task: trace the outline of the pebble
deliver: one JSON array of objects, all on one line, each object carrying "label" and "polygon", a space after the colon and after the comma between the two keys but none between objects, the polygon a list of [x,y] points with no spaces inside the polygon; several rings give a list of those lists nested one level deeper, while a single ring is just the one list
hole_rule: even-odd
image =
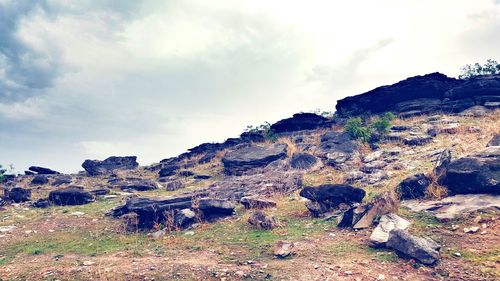
[{"label": "pebble", "polygon": [[468,228],[464,228],[464,232],[467,233],[476,233],[480,228],[476,226],[475,226]]},{"label": "pebble", "polygon": [[461,253],[457,252],[456,252],[452,254],[456,257],[461,257]]},{"label": "pebble", "polygon": [[84,261],[83,264],[85,266],[90,266],[95,264],[95,262],[91,261]]},{"label": "pebble", "polygon": [[379,274],[376,280],[381,281],[381,280],[385,280],[385,275],[383,274]]}]

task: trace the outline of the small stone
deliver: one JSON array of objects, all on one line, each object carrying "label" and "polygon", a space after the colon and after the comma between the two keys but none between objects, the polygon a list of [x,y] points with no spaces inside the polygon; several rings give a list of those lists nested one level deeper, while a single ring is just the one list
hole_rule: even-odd
[{"label": "small stone", "polygon": [[188,231],[184,233],[184,235],[191,236],[195,234],[195,232],[193,231]]},{"label": "small stone", "polygon": [[467,233],[476,233],[480,228],[476,226],[468,228],[464,228],[464,232]]},{"label": "small stone", "polygon": [[351,271],[345,271],[344,274],[347,275],[351,275],[354,273]]},{"label": "small stone", "polygon": [[476,216],[473,220],[474,223],[478,223],[481,222],[482,219],[480,215]]},{"label": "small stone", "polygon": [[85,266],[91,266],[95,264],[95,262],[91,261],[84,261],[83,264]]},{"label": "small stone", "polygon": [[457,257],[461,257],[461,253],[460,252],[456,252],[452,254],[454,255],[453,256]]},{"label": "small stone", "polygon": [[317,269],[319,268],[319,265],[314,265],[314,268]]},{"label": "small stone", "polygon": [[383,274],[379,274],[376,280],[381,281],[381,280],[385,280],[385,275]]},{"label": "small stone", "polygon": [[86,213],[82,212],[76,211],[77,212],[72,212],[71,215],[77,216],[81,216],[85,214]]}]

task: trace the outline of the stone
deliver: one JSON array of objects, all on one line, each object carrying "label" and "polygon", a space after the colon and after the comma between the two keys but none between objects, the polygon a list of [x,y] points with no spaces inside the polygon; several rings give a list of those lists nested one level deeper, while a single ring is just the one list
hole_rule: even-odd
[{"label": "stone", "polygon": [[301,196],[315,202],[329,202],[333,205],[338,205],[341,203],[350,204],[358,202],[361,202],[365,195],[365,191],[362,189],[354,187],[349,185],[337,184],[324,184],[316,187],[308,186],[304,187],[300,192],[300,196]]},{"label": "stone", "polygon": [[451,162],[452,158],[451,151],[448,149],[444,149],[439,155],[434,168],[434,174],[438,176],[438,178],[445,174],[447,169],[447,168]]},{"label": "stone", "polygon": [[179,189],[184,188],[184,184],[180,181],[173,181],[168,183],[167,182],[166,190],[169,191],[174,191]]},{"label": "stone", "polygon": [[209,175],[195,175],[192,177],[196,180],[206,180],[211,178],[211,176]]},{"label": "stone", "polygon": [[36,208],[48,208],[50,205],[50,201],[49,203],[48,199],[38,199],[37,201],[33,202],[32,206]]},{"label": "stone", "polygon": [[349,171],[346,176],[346,180],[347,182],[351,182],[362,179],[366,174],[364,172],[360,171]]},{"label": "stone", "polygon": [[170,166],[163,167],[158,173],[160,177],[166,177],[174,175],[180,168],[179,166],[175,165],[168,165]]},{"label": "stone", "polygon": [[34,176],[34,177],[31,182],[32,185],[43,185],[48,183],[49,181],[49,180],[46,175],[42,174],[41,174]]},{"label": "stone", "polygon": [[445,199],[430,201],[423,201],[412,200],[406,201],[402,204],[411,210],[411,211],[416,212],[426,211],[435,216],[440,221],[447,221],[456,219],[467,215],[473,212],[480,211],[484,212],[490,209],[496,210],[500,209],[500,198],[499,196],[483,194],[468,194],[466,195],[457,195],[444,198]]},{"label": "stone", "polygon": [[244,209],[259,209],[270,208],[274,208],[277,206],[276,202],[275,202],[271,200],[263,199],[255,197],[244,197],[240,199],[240,203],[246,208]]},{"label": "stone", "polygon": [[211,221],[219,218],[233,215],[235,207],[234,204],[227,200],[211,198],[203,198],[198,200],[196,208],[199,213],[201,218],[205,220]]},{"label": "stone", "polygon": [[158,188],[158,184],[155,182],[151,180],[147,179],[128,179],[124,181],[120,181],[114,184],[114,185],[118,186],[121,190],[127,190],[144,191],[153,190]]},{"label": "stone", "polygon": [[474,227],[464,228],[464,233],[474,233],[478,232],[480,228],[476,226],[472,226]]},{"label": "stone", "polygon": [[96,196],[102,196],[106,195],[110,193],[110,190],[105,188],[99,188],[101,189],[96,189],[89,191],[90,193],[95,195]]},{"label": "stone", "polygon": [[176,210],[174,211],[173,222],[173,229],[170,230],[178,230],[187,228],[195,222],[196,215],[194,211],[190,209],[186,208],[187,209]]},{"label": "stone", "polygon": [[90,203],[94,201],[94,198],[91,193],[84,191],[83,187],[77,186],[69,186],[69,187],[56,190],[50,192],[48,198],[49,202],[53,205],[59,205],[63,206],[68,205],[81,205]]},{"label": "stone", "polygon": [[312,113],[298,113],[293,115],[293,117],[281,120],[275,123],[270,126],[270,130],[274,133],[278,133],[291,132],[303,130],[310,130],[322,127],[328,124],[328,119],[322,116]]},{"label": "stone", "polygon": [[495,134],[492,139],[488,142],[487,147],[494,146],[500,146],[500,134]]},{"label": "stone", "polygon": [[371,208],[372,210],[372,206],[366,205],[364,206],[356,206],[349,209],[343,213],[338,224],[337,223],[337,227],[343,228],[348,227],[352,227],[364,216],[368,213]]},{"label": "stone", "polygon": [[486,107],[478,105],[477,105],[467,109],[460,113],[460,115],[464,116],[479,117],[486,115],[489,111]]},{"label": "stone", "polygon": [[378,150],[380,151],[377,151],[370,153],[363,157],[363,162],[367,163],[372,162],[381,158],[384,153],[382,150]]},{"label": "stone", "polygon": [[377,183],[381,181],[389,178],[389,174],[386,171],[382,170],[374,170],[369,174],[367,175],[366,180],[365,182],[368,184],[373,184]]},{"label": "stone", "polygon": [[[358,153],[358,144],[354,141],[351,138],[348,134],[344,132],[339,132],[331,131],[324,134],[320,136],[320,148],[323,153],[327,154],[327,153],[331,154],[330,159],[343,157],[345,161],[349,159],[354,155]],[[333,154],[339,154],[337,155]]]},{"label": "stone", "polygon": [[262,211],[259,210],[252,213],[249,218],[248,221],[249,224],[259,229],[269,230],[275,228],[277,225],[277,220],[272,216],[266,214]]},{"label": "stone", "polygon": [[399,204],[399,202],[391,192],[384,192],[374,197],[369,204],[366,205],[367,210],[361,216],[357,222],[353,223],[353,229],[362,229],[370,227],[375,219],[387,214],[397,211]]},{"label": "stone", "polygon": [[17,203],[25,202],[30,200],[31,198],[31,190],[20,187],[14,187],[12,188],[4,188],[4,199]]},{"label": "stone", "polygon": [[62,175],[54,177],[54,180],[51,185],[54,186],[58,186],[67,184],[71,184],[72,181],[72,177],[68,175]]},{"label": "stone", "polygon": [[179,176],[184,177],[190,177],[194,175],[194,173],[193,172],[188,170],[183,170],[185,171],[181,171],[177,174],[179,174]]},{"label": "stone", "polygon": [[306,153],[294,153],[290,159],[290,166],[295,169],[304,170],[309,169],[316,165],[318,161],[318,159],[314,156],[310,154]]},{"label": "stone", "polygon": [[414,136],[410,136],[403,138],[403,142],[405,145],[412,146],[421,146],[429,143],[432,141],[432,137],[427,135],[412,135]]},{"label": "stone", "polygon": [[422,198],[425,196],[427,188],[431,183],[431,179],[427,176],[421,173],[409,177],[404,180],[399,184],[397,188],[397,192],[400,198],[404,200]]},{"label": "stone", "polygon": [[134,169],[138,167],[137,158],[136,156],[128,156],[122,157],[116,156],[112,156],[102,161],[96,160],[85,160],[82,166],[85,170],[90,176],[96,176],[111,173],[115,170],[125,170]]},{"label": "stone", "polygon": [[472,194],[477,193],[500,194],[500,146],[490,146],[478,153],[452,161],[448,164],[446,171],[439,179],[440,184],[446,186],[451,193],[458,194]]},{"label": "stone", "polygon": [[409,227],[411,223],[395,214],[392,213],[390,214],[383,215],[380,219],[379,223],[372,233],[369,239],[373,246],[380,246],[385,245],[389,238],[389,234],[391,230],[396,229],[405,230]]},{"label": "stone", "polygon": [[264,146],[250,145],[252,146],[241,147],[235,150],[226,153],[222,159],[224,166],[224,171],[226,175],[240,175],[249,170],[259,167],[263,167],[277,160],[285,158],[287,154],[287,144],[274,144],[272,145]]},{"label": "stone", "polygon": [[29,170],[38,174],[43,174],[48,175],[55,174],[59,174],[59,172],[53,170],[48,168],[36,166],[33,166],[29,167]]},{"label": "stone", "polygon": [[292,255],[294,250],[294,244],[289,242],[281,241],[279,241],[275,244],[273,252],[276,257],[279,258],[285,258]]},{"label": "stone", "polygon": [[198,164],[203,164],[211,162],[217,155],[217,153],[215,152],[207,152],[206,154],[201,157],[198,161]]},{"label": "stone", "polygon": [[377,170],[378,170],[382,169],[387,166],[387,162],[380,160],[376,160],[365,164],[364,166],[360,168],[360,170],[366,173],[371,173]]},{"label": "stone", "polygon": [[426,238],[417,237],[410,234],[407,231],[395,228],[389,232],[389,237],[386,246],[395,250],[399,255],[403,255],[405,257],[409,257],[414,259],[425,265],[434,265],[439,261],[440,257],[439,251],[440,249],[440,245],[430,239]]}]

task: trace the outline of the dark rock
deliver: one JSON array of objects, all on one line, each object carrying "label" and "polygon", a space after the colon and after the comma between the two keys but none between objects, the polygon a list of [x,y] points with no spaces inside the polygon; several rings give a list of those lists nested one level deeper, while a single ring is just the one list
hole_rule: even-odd
[{"label": "dark rock", "polygon": [[500,146],[491,146],[478,153],[452,161],[447,167],[446,172],[439,179],[439,181],[442,185],[446,186],[451,193],[460,194],[479,193],[500,194]]},{"label": "dark rock", "polygon": [[446,149],[440,153],[436,162],[434,170],[434,174],[440,177],[445,173],[446,173],[447,168],[451,162],[452,158],[451,151],[448,149]]},{"label": "dark rock", "polygon": [[120,189],[125,190],[145,191],[157,189],[158,187],[157,183],[151,180],[145,179],[130,179],[123,182],[120,182],[116,184]]},{"label": "dark rock", "polygon": [[49,203],[48,199],[38,199],[37,201],[33,202],[32,206],[36,208],[48,208],[50,205],[50,201]]},{"label": "dark rock", "polygon": [[31,182],[32,185],[43,185],[48,183],[49,181],[46,175],[42,174],[34,176],[34,177]]},{"label": "dark rock", "polygon": [[314,166],[318,161],[316,157],[310,154],[306,153],[296,153],[294,154],[293,154],[290,160],[290,166],[295,169],[298,169],[303,170],[308,169]]},{"label": "dark rock", "polygon": [[72,177],[68,175],[63,175],[55,177],[53,182],[52,183],[53,186],[58,186],[67,184],[71,184],[72,180]]},{"label": "dark rock", "polygon": [[83,190],[83,187],[77,186],[69,186],[69,187],[57,190],[51,191],[48,198],[49,202],[54,205],[62,205],[60,206],[69,205],[80,205],[87,204],[94,201],[92,194]]},{"label": "dark rock", "polygon": [[271,200],[263,199],[255,197],[244,197],[240,199],[240,203],[247,209],[258,209],[269,208],[273,208],[277,206],[276,202],[275,202]]},{"label": "dark rock", "polygon": [[36,166],[32,166],[28,168],[30,169],[28,170],[35,172],[39,174],[59,174],[59,172],[52,170],[48,168],[40,167]]},{"label": "dark rock", "polygon": [[361,202],[365,195],[365,191],[362,189],[354,187],[349,185],[337,184],[326,184],[315,187],[307,186],[303,188],[300,192],[300,196],[301,196],[315,202],[329,202],[330,204],[335,206],[341,203],[350,204],[358,202]]},{"label": "dark rock", "polygon": [[399,254],[416,260],[425,265],[434,265],[439,261],[440,257],[439,251],[441,247],[437,243],[427,238],[422,238],[411,235],[407,231],[395,228],[389,232],[389,237],[386,246],[395,250]]},{"label": "dark rock", "polygon": [[353,227],[369,210],[373,207],[371,206],[357,206],[351,208],[344,212],[340,221],[337,226],[342,228],[349,227]]},{"label": "dark rock", "polygon": [[102,196],[106,195],[110,193],[110,190],[108,189],[102,188],[100,189],[96,189],[89,191],[90,193],[95,195],[96,196]]},{"label": "dark rock", "polygon": [[499,103],[500,75],[482,76],[476,78],[464,80],[459,80],[447,77],[439,73],[433,73],[428,75],[412,77],[389,86],[383,86],[360,95],[349,97],[339,101],[336,106],[337,111],[340,117],[356,115],[360,115],[368,113],[375,114],[390,111],[397,113],[402,117],[439,112],[457,113],[476,105],[481,105],[485,106]]},{"label": "dark rock", "polygon": [[432,137],[427,135],[412,135],[414,136],[409,136],[403,139],[403,143],[406,145],[411,146],[419,146],[427,144],[431,142],[432,141]]},{"label": "dark rock", "polygon": [[203,164],[211,162],[216,156],[218,154],[215,152],[208,152],[198,160],[199,165],[200,164]]},{"label": "dark rock", "polygon": [[265,140],[265,136],[261,133],[263,132],[245,132],[240,135],[241,140],[245,142],[264,142]]},{"label": "dark rock", "polygon": [[174,212],[173,221],[173,226],[175,228],[171,230],[175,230],[184,229],[186,228],[193,224],[195,221],[196,214],[190,209],[184,209],[180,210],[176,209]]},{"label": "dark rock", "polygon": [[365,210],[358,217],[357,221],[353,222],[353,229],[362,229],[370,227],[374,220],[384,215],[397,211],[399,206],[399,202],[391,192],[385,192],[375,196],[370,202],[370,203],[365,205]]},{"label": "dark rock", "polygon": [[25,171],[24,170],[25,175],[31,176],[32,175],[36,175],[36,173],[31,171],[27,171],[29,170]]},{"label": "dark rock", "polygon": [[409,126],[401,125],[394,125],[392,126],[391,126],[390,130],[395,131],[405,131],[409,130],[410,127]]},{"label": "dark rock", "polygon": [[169,191],[174,191],[179,189],[184,188],[184,184],[180,181],[173,181],[168,183],[167,182],[166,190]]},{"label": "dark rock", "polygon": [[248,223],[253,226],[259,229],[269,230],[275,228],[277,225],[277,221],[273,216],[267,215],[262,211],[254,211],[250,216],[248,220]]},{"label": "dark rock", "polygon": [[500,146],[500,134],[496,134],[489,142],[487,145],[488,147],[493,146]]},{"label": "dark rock", "polygon": [[204,180],[209,179],[212,177],[209,175],[194,175],[194,177],[193,178],[197,180]]},{"label": "dark rock", "polygon": [[203,198],[198,200],[196,208],[199,212],[201,218],[205,220],[211,221],[219,218],[228,216],[233,215],[235,207],[234,204],[227,200],[210,198]]},{"label": "dark rock", "polygon": [[287,145],[285,144],[273,144],[275,145],[263,146],[258,146],[254,145],[240,148],[230,152],[226,153],[222,159],[224,166],[224,171],[226,175],[239,175],[251,169],[265,166],[272,162],[286,157]]},{"label": "dark rock", "polygon": [[180,167],[176,165],[172,165],[164,167],[159,171],[159,176],[161,177],[165,177],[174,175],[176,172],[176,171],[180,169]]},{"label": "dark rock", "polygon": [[188,170],[183,170],[185,171],[181,171],[177,174],[179,174],[179,176],[186,177],[190,177],[194,175],[194,173],[193,172]]},{"label": "dark rock", "polygon": [[96,160],[85,160],[82,166],[89,175],[94,176],[106,174],[111,173],[115,170],[124,169],[134,169],[138,167],[137,158],[136,156],[127,156],[123,157],[113,156],[102,161]]},{"label": "dark rock", "polygon": [[328,122],[328,119],[319,115],[311,113],[300,113],[292,115],[293,117],[281,120],[271,125],[270,130],[275,133],[291,132],[303,130],[310,130],[322,127]]},{"label": "dark rock", "polygon": [[401,182],[397,188],[398,195],[404,200],[411,199],[424,198],[427,188],[431,183],[431,179],[424,174],[420,173],[407,178]]},{"label": "dark rock", "polygon": [[4,199],[12,201],[16,203],[20,203],[22,202],[29,201],[31,198],[31,190],[19,187],[16,187],[12,188],[5,188],[4,191]]}]

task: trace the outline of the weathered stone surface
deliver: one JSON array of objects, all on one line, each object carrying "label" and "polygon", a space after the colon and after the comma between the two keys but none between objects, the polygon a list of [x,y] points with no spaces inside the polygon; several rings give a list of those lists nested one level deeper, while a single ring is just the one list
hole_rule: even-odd
[{"label": "weathered stone surface", "polygon": [[48,177],[47,176],[43,174],[35,175],[31,182],[32,185],[43,185],[48,183],[49,181]]},{"label": "weathered stone surface", "polygon": [[441,200],[429,201],[420,201],[414,200],[406,201],[402,204],[414,212],[427,211],[441,221],[452,220],[464,216],[466,216],[472,212],[479,211],[486,211],[489,209],[500,210],[500,196],[481,194],[468,194],[466,195],[458,195],[447,197]]},{"label": "weathered stone surface", "polygon": [[138,167],[137,158],[136,156],[127,156],[123,157],[113,156],[102,161],[96,160],[85,160],[82,166],[89,175],[94,176],[110,173],[115,170],[124,169],[134,169]]},{"label": "weathered stone surface", "polygon": [[378,170],[382,169],[387,166],[387,162],[380,160],[376,160],[365,164],[364,166],[360,168],[360,170],[367,173],[371,173]]},{"label": "weathered stone surface", "polygon": [[270,200],[247,196],[240,199],[240,203],[247,209],[256,209],[273,208],[277,206],[276,202]]},{"label": "weathered stone surface", "polygon": [[169,191],[174,191],[179,189],[184,188],[184,184],[180,181],[171,181],[173,182],[168,182],[166,186],[166,190]]},{"label": "weathered stone surface", "polygon": [[31,199],[31,190],[20,187],[14,187],[12,188],[5,188],[4,191],[4,199],[17,203],[28,201]]},{"label": "weathered stone surface", "polygon": [[342,228],[349,227],[353,227],[363,216],[367,214],[372,207],[373,206],[357,206],[349,209],[343,213],[341,218],[337,226]]},{"label": "weathered stone surface", "polygon": [[294,248],[294,244],[289,242],[282,241],[278,241],[275,245],[274,250],[274,255],[278,258],[285,258],[293,254]]},{"label": "weathered stone surface", "polygon": [[127,180],[122,180],[118,181],[115,183],[113,185],[118,187],[123,190],[147,191],[156,189],[159,187],[157,183],[151,180],[145,179],[125,179]]},{"label": "weathered stone surface", "polygon": [[405,145],[412,146],[419,146],[427,144],[431,142],[432,141],[432,137],[427,135],[414,135],[410,136],[403,138],[403,142]]},{"label": "weathered stone surface", "polygon": [[194,176],[194,172],[187,170],[182,170],[184,171],[180,171],[179,174],[178,172],[179,176],[184,177],[189,177]]},{"label": "weathered stone surface", "polygon": [[318,163],[318,159],[314,156],[310,154],[306,153],[294,153],[290,159],[290,166],[295,169],[297,169],[304,170],[309,169],[316,165]]},{"label": "weathered stone surface", "polygon": [[434,170],[434,174],[440,177],[446,172],[448,166],[451,162],[452,158],[451,151],[448,149],[444,149],[439,155],[436,161]]},{"label": "weathered stone surface", "polygon": [[235,207],[234,204],[227,200],[210,198],[203,198],[199,199],[196,206],[201,218],[210,221],[219,218],[228,216],[233,215]]},{"label": "weathered stone surface", "polygon": [[211,176],[209,175],[195,175],[192,177],[196,180],[206,180],[211,178]]},{"label": "weathered stone surface", "polygon": [[421,263],[427,265],[434,265],[439,261],[440,257],[439,251],[440,247],[437,243],[427,238],[423,238],[414,236],[403,230],[395,228],[389,232],[389,237],[386,246],[395,250],[398,254],[402,254],[404,257],[408,257],[413,258],[417,260]]},{"label": "weathered stone surface", "polygon": [[50,201],[49,203],[48,199],[38,199],[37,201],[33,202],[32,206],[36,208],[48,208],[50,205]]},{"label": "weathered stone surface", "polygon": [[363,157],[363,162],[367,163],[372,162],[381,158],[384,153],[382,150],[378,150],[366,155],[366,156]]},{"label": "weathered stone surface", "polygon": [[32,166],[28,168],[30,171],[35,172],[39,174],[47,174],[45,175],[52,174],[58,174],[60,173],[51,169],[37,166]]},{"label": "weathered stone surface", "polygon": [[467,109],[475,105],[484,105],[484,106],[498,102],[500,83],[500,75],[486,76],[481,76],[476,78],[464,80],[459,80],[447,77],[439,73],[433,73],[422,76],[412,77],[392,85],[379,87],[373,90],[360,95],[345,98],[337,102],[336,108],[338,113],[341,117],[346,116],[359,115],[369,113],[373,114],[390,111],[395,113],[399,113],[401,117],[406,117],[437,112],[449,112],[456,113]]},{"label": "weathered stone surface", "polygon": [[72,186],[57,190],[51,191],[48,198],[49,202],[54,205],[80,205],[87,204],[94,201],[92,194],[83,190],[83,187],[77,186]]},{"label": "weathered stone surface", "polygon": [[274,124],[270,125],[270,130],[275,133],[291,132],[295,131],[315,129],[326,125],[328,121],[328,119],[319,115],[312,113],[299,113],[293,115],[293,117],[281,120]]},{"label": "weathered stone surface", "polygon": [[259,167],[265,166],[272,162],[286,157],[287,148],[287,144],[272,144],[274,145],[262,146],[253,145],[239,148],[233,151],[228,152],[222,159],[224,166],[224,172],[228,175],[240,175],[246,171]]},{"label": "weathered stone surface", "polygon": [[399,202],[391,192],[385,192],[375,196],[366,207],[366,211],[360,216],[359,220],[353,222],[353,229],[361,229],[370,227],[374,220],[377,218],[395,211],[399,208]]},{"label": "weathered stone surface", "polygon": [[159,173],[158,173],[160,177],[166,177],[174,175],[180,168],[180,166],[176,165],[171,165],[167,166],[164,166],[164,167],[160,169]]},{"label": "weathered stone surface", "polygon": [[405,200],[409,199],[424,198],[427,188],[431,183],[431,179],[424,174],[420,173],[409,177],[402,181],[397,188],[397,192],[401,199]]},{"label": "weathered stone surface", "polygon": [[51,185],[56,186],[58,186],[66,184],[71,184],[72,180],[72,177],[68,175],[60,175],[55,177],[54,180]]},{"label": "weathered stone surface", "polygon": [[500,146],[491,146],[478,153],[452,161],[447,167],[445,174],[440,177],[439,182],[448,188],[450,192],[457,194],[479,193],[500,194]]},{"label": "weathered stone surface", "polygon": [[492,139],[491,139],[487,145],[488,147],[493,146],[500,146],[500,134],[495,134]]},{"label": "weathered stone surface", "polygon": [[361,202],[365,195],[365,190],[347,185],[335,184],[326,184],[315,187],[304,187],[301,191],[299,195],[310,200],[310,202],[306,202],[306,206],[313,216],[317,217],[336,208],[341,204],[351,205],[355,203]]},{"label": "weathered stone surface", "polygon": [[373,246],[380,246],[385,245],[389,238],[389,234],[391,230],[396,229],[405,230],[409,227],[411,223],[395,214],[389,214],[383,215],[380,219],[379,223],[372,233],[369,239]]},{"label": "weathered stone surface", "polygon": [[248,223],[253,226],[259,229],[269,230],[275,228],[277,225],[277,220],[272,216],[266,214],[262,211],[258,210],[260,211],[254,211],[250,216],[248,220]]}]

